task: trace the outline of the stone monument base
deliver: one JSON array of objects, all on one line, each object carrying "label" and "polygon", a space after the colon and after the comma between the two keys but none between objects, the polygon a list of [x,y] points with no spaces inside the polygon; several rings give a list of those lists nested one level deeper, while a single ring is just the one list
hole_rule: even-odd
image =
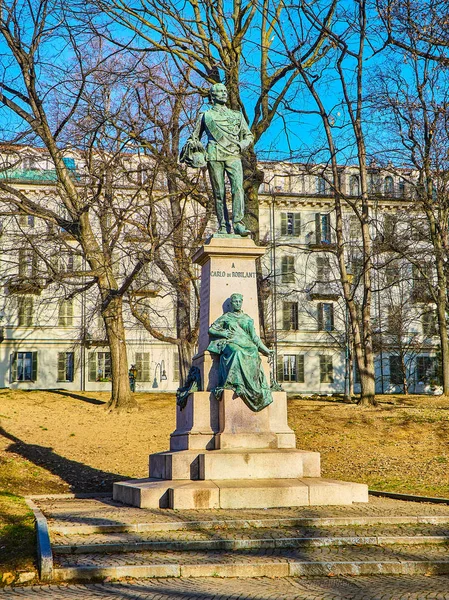
[{"label": "stone monument base", "polygon": [[[247,316],[254,320],[255,333],[259,334],[259,317],[256,261],[266,252],[248,238],[225,238],[213,238],[195,253],[193,261],[201,266],[201,286],[200,325],[197,355],[192,360],[200,375],[202,391],[191,393],[176,409],[176,428],[170,438],[170,451],[150,455],[148,479],[115,483],[113,494],[115,500],[141,508],[201,509],[233,508],[240,509],[307,506],[312,505],[342,505],[368,501],[368,489],[366,485],[320,478],[320,453],[296,450],[296,438],[287,421],[287,397],[284,391],[272,391],[273,402],[258,412],[254,412],[230,389],[225,389],[219,401],[215,397],[213,391],[218,385],[219,357],[209,351],[209,327],[222,315],[233,293],[243,294]],[[261,367],[264,371],[266,380],[270,382],[270,368],[266,357],[261,356]]]},{"label": "stone monument base", "polygon": [[178,406],[177,427],[171,436],[170,451],[152,454],[149,458],[149,479],[114,483],[113,498],[122,503],[142,508],[201,509],[233,508],[238,509],[288,507],[315,505],[341,505],[368,501],[367,485],[320,478],[320,453],[296,449],[295,433],[287,425],[287,401],[285,392],[274,392],[272,404],[259,413],[253,413],[232,391],[226,390],[218,402],[210,392],[197,392],[190,395],[187,405],[181,412]]}]

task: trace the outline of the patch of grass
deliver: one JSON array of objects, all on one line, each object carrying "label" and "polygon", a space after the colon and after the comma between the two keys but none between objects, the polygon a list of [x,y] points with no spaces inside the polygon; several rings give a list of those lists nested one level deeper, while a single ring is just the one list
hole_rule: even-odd
[{"label": "patch of grass", "polygon": [[29,571],[35,569],[35,535],[33,514],[26,504],[23,498],[14,494],[6,492],[0,492],[0,572],[5,572],[19,570],[25,570]]}]

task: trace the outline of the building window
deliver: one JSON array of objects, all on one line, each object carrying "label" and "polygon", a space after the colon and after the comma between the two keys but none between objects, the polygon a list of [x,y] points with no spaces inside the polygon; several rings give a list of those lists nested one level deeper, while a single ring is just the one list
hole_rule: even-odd
[{"label": "building window", "polygon": [[94,381],[105,382],[111,380],[111,357],[110,352],[89,352],[88,363],[89,361],[89,381],[94,382]]},{"label": "building window", "polygon": [[150,381],[151,374],[150,373],[150,352],[139,352],[135,354],[135,366],[137,370],[136,381],[142,382],[146,382]]},{"label": "building window", "polygon": [[37,352],[15,352],[11,354],[11,381],[37,381]]},{"label": "building window", "polygon": [[301,230],[301,217],[300,213],[296,213],[290,212],[284,213],[284,211],[281,215],[281,235],[285,235],[299,237]]},{"label": "building window", "polygon": [[378,192],[378,178],[376,174],[374,173],[369,173],[368,176],[368,189],[369,193],[373,194]]},{"label": "building window", "polygon": [[432,282],[432,264],[428,262],[422,262],[420,267],[413,265],[412,270],[412,295],[414,300],[423,302],[430,301],[431,297],[430,287]]},{"label": "building window", "polygon": [[58,327],[69,327],[73,326],[73,299],[65,300],[59,303]]},{"label": "building window", "polygon": [[173,356],[173,381],[175,382],[179,382],[180,380],[180,374],[179,353],[177,347],[174,351]]},{"label": "building window", "polygon": [[19,248],[19,276],[26,278],[35,277],[37,270],[37,256],[32,248]]},{"label": "building window", "polygon": [[359,196],[360,194],[360,183],[358,175],[352,175],[350,176],[349,185],[349,190],[350,196]]},{"label": "building window", "polygon": [[385,280],[387,285],[395,285],[399,283],[400,279],[400,264],[396,261],[392,261],[387,264],[385,271]]},{"label": "building window", "polygon": [[383,235],[385,240],[390,241],[394,238],[395,233],[396,219],[394,215],[390,214],[385,214],[383,224]]},{"label": "building window", "polygon": [[282,283],[295,283],[295,273],[294,256],[283,256],[281,260],[281,279]]},{"label": "building window", "polygon": [[425,356],[417,356],[416,361],[416,375],[417,383],[429,384],[436,376],[437,369],[436,368],[437,363],[435,357]]},{"label": "building window", "polygon": [[318,303],[317,309],[318,319],[318,331],[334,331],[334,307],[332,303]]},{"label": "building window", "polygon": [[281,382],[297,382],[304,383],[304,355],[285,355],[278,357],[277,379]]},{"label": "building window", "polygon": [[18,298],[18,326],[33,326],[33,298],[30,296],[23,296]]},{"label": "building window", "polygon": [[404,318],[403,307],[400,305],[389,305],[387,308],[387,332],[394,335],[399,336],[403,335],[405,333],[404,328]]},{"label": "building window", "polygon": [[331,279],[331,268],[328,256],[317,256],[316,262],[317,272],[317,283],[328,283]]},{"label": "building window", "polygon": [[317,193],[320,194],[325,194],[326,192],[326,181],[324,177],[322,176],[318,176],[317,179]]},{"label": "building window", "polygon": [[320,355],[320,383],[333,383],[333,357],[329,355]]},{"label": "building window", "polygon": [[403,375],[401,357],[397,355],[391,355],[389,358],[390,383],[394,385],[403,385]]},{"label": "building window", "polygon": [[58,355],[58,381],[73,382],[74,378],[74,352],[59,352]]},{"label": "building window", "polygon": [[38,170],[38,162],[36,158],[34,157],[24,157],[23,160],[23,168],[25,171],[28,170]]},{"label": "building window", "polygon": [[436,318],[435,311],[431,310],[426,312],[422,314],[422,322],[423,334],[428,337],[437,335]]},{"label": "building window", "polygon": [[315,217],[316,223],[316,244],[331,244],[331,233],[330,214],[328,213],[323,214],[317,213]]},{"label": "building window", "polygon": [[394,190],[394,184],[393,177],[391,176],[386,176],[384,180],[384,195],[389,196],[387,195],[392,195]]},{"label": "building window", "polygon": [[298,330],[298,302],[283,302],[283,308],[282,312],[283,318],[283,330]]},{"label": "building window", "polygon": [[400,180],[398,186],[398,193],[401,198],[404,198],[406,194],[406,185],[404,181],[402,180]]},{"label": "building window", "polygon": [[19,223],[21,227],[26,227],[33,228],[35,225],[35,217],[32,215],[30,215],[23,214],[19,216]]},{"label": "building window", "polygon": [[349,238],[352,240],[359,240],[361,237],[361,229],[360,222],[359,218],[355,215],[350,215],[349,218]]}]

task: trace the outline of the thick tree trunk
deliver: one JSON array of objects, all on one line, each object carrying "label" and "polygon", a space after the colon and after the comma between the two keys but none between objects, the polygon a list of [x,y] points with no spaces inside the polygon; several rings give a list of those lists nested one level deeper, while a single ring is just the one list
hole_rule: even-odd
[{"label": "thick tree trunk", "polygon": [[446,317],[446,305],[445,301],[441,302],[437,302],[437,309],[438,325],[441,351],[442,373],[441,372],[442,380],[443,394],[449,397],[449,354],[448,331]]},{"label": "thick tree trunk", "polygon": [[255,242],[259,243],[259,211],[258,194],[259,188],[263,181],[264,177],[263,171],[258,168],[256,153],[251,149],[242,157],[242,162],[244,177],[245,201],[245,223],[248,229],[252,232]]},{"label": "thick tree trunk", "polygon": [[362,394],[357,404],[360,406],[378,406],[375,397],[375,381],[372,370],[364,365],[362,370],[360,370],[360,378]]},{"label": "thick tree trunk", "polygon": [[129,380],[125,330],[123,320],[122,307],[123,301],[121,297],[117,296],[112,298],[107,297],[102,314],[104,320],[106,332],[109,344],[111,359],[112,390],[110,399],[107,406],[109,410],[129,411],[138,409],[138,405],[130,389]]}]

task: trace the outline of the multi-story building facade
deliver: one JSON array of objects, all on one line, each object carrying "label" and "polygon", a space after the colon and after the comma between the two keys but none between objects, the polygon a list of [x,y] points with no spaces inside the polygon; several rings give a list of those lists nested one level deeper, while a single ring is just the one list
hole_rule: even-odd
[{"label": "multi-story building facade", "polygon": [[[357,371],[351,359],[351,338],[347,311],[342,296],[336,254],[334,198],[323,167],[289,163],[264,163],[265,181],[259,195],[260,242],[266,246],[261,289],[266,310],[264,332],[277,354],[277,377],[287,392],[310,394],[344,393],[352,379],[358,392]],[[2,297],[0,301],[0,386],[29,389],[108,390],[110,386],[110,356],[95,290],[83,284],[83,258],[69,232],[59,231],[52,238],[37,218],[25,214],[4,214],[2,224],[0,276],[2,280]],[[407,252],[427,252],[425,222],[413,199],[410,173],[398,173],[373,167],[370,171],[371,226],[373,273],[372,317],[376,356],[376,392],[438,392],[438,342],[432,298],[427,294],[431,267],[426,282]],[[180,382],[177,346],[153,338],[125,307],[126,337],[130,365],[134,364],[137,371],[137,391],[175,390]],[[57,203],[56,177],[49,160],[42,151],[24,148],[14,154],[20,158],[13,165],[7,164],[0,175],[30,198],[48,198],[49,205]],[[348,202],[344,212],[345,255],[353,281],[354,295],[361,294],[361,245],[359,221]],[[175,336],[173,296],[161,293],[150,273],[149,284],[142,283],[137,291],[160,317],[162,328]],[[355,201],[361,192],[357,168],[349,166],[340,169],[340,188],[350,201]],[[76,179],[84,176],[78,156],[66,160]],[[408,239],[406,252],[398,252],[391,240]],[[136,241],[124,227],[122,248]],[[63,277],[53,282],[48,274],[53,265]],[[126,259],[117,254],[117,270],[125,268]],[[124,199],[130,185],[123,183]]]}]

